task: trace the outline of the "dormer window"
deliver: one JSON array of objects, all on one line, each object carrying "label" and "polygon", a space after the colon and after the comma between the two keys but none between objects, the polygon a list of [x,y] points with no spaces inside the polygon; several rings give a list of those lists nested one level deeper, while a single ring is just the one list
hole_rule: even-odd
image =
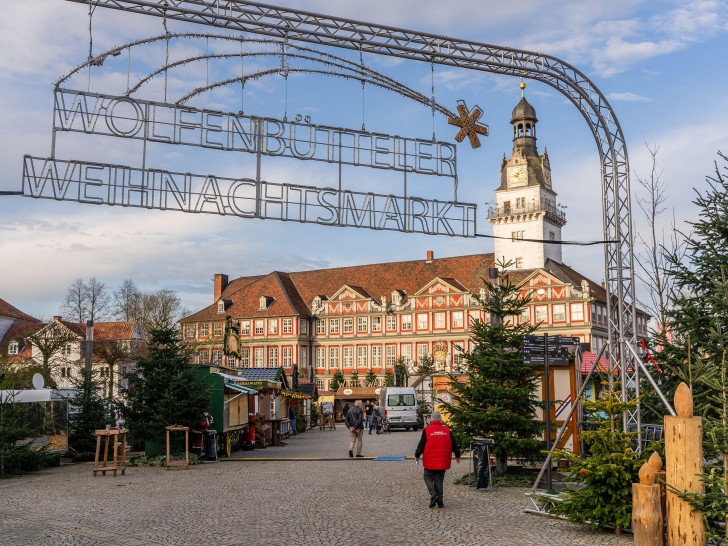
[{"label": "dormer window", "polygon": [[19,343],[16,341],[11,341],[8,346],[8,355],[18,355],[19,353]]},{"label": "dormer window", "polygon": [[391,292],[392,303],[395,305],[401,305],[402,299],[402,295],[399,290],[395,290]]},{"label": "dormer window", "polygon": [[322,306],[322,301],[320,296],[316,296],[313,300],[313,309],[316,310],[320,309]]},{"label": "dormer window", "polygon": [[260,296],[259,301],[259,310],[267,310],[270,306],[275,300],[275,298],[271,297],[264,296]]},{"label": "dormer window", "polygon": [[218,303],[218,310],[217,308],[218,313],[224,313],[225,311],[225,302],[222,300],[221,299]]}]

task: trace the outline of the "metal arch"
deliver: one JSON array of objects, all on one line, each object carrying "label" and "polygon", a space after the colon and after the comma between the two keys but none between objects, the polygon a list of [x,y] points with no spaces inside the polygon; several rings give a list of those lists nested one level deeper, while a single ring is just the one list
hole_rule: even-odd
[{"label": "metal arch", "polygon": [[[607,244],[605,251],[605,271],[609,325],[610,364],[621,374],[623,400],[630,400],[639,395],[639,363],[626,345],[636,343],[636,323],[633,251],[628,155],[622,131],[614,112],[603,95],[585,75],[570,64],[548,55],[330,16],[258,3],[233,0],[96,0],[98,6],[252,33],[329,46],[538,80],[555,88],[577,106],[591,128],[600,154],[603,197],[603,223],[605,240],[617,242]],[[622,426],[640,425],[640,413],[637,405],[637,411],[625,413]],[[67,0],[85,4],[87,0]]]}]

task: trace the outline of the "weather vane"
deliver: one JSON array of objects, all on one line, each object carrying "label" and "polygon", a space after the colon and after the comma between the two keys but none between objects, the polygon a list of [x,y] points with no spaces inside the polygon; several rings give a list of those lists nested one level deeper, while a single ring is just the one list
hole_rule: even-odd
[{"label": "weather vane", "polygon": [[488,125],[477,123],[483,113],[482,109],[476,104],[472,111],[468,109],[464,101],[458,100],[457,111],[460,117],[448,117],[448,123],[461,128],[455,137],[456,142],[462,142],[466,136],[469,138],[471,146],[475,149],[480,147],[481,145],[478,135],[488,136]]}]

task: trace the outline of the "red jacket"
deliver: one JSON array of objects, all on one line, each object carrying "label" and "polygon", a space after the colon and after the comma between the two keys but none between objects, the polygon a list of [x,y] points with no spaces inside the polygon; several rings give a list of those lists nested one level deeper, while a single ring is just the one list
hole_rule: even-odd
[{"label": "red jacket", "polygon": [[445,426],[439,421],[433,421],[430,425],[424,428],[424,435],[426,439],[423,456],[423,467],[429,470],[448,470],[451,466],[451,454],[453,450],[451,439],[451,433],[449,428]]}]

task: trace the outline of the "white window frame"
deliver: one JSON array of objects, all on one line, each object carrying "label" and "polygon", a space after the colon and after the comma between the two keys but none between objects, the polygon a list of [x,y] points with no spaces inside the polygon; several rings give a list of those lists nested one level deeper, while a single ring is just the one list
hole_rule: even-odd
[{"label": "white window frame", "polygon": [[308,332],[308,321],[305,319],[299,319],[299,330],[300,334],[307,334]]},{"label": "white window frame", "polygon": [[570,317],[572,322],[577,321],[582,322],[584,319],[584,308],[583,303],[570,303]]},{"label": "white window frame", "polygon": [[417,330],[428,330],[429,324],[429,318],[427,313],[418,313],[417,316]]},{"label": "white window frame", "polygon": [[381,345],[372,345],[372,367],[377,367],[377,368],[381,367]]},{"label": "white window frame", "polygon": [[387,331],[395,332],[397,329],[397,317],[394,315],[387,315],[386,326]]},{"label": "white window frame", "polygon": [[381,324],[382,324],[380,316],[373,316],[372,319],[372,332],[381,332]]},{"label": "white window frame", "polygon": [[214,349],[212,352],[212,363],[218,365],[222,363],[222,350],[218,349]]},{"label": "white window frame", "polygon": [[447,324],[446,313],[444,312],[434,312],[434,327],[437,329],[446,329]]},{"label": "white window frame", "polygon": [[315,358],[316,368],[321,369],[326,369],[326,364],[325,355],[326,349],[324,346],[315,346]]},{"label": "white window frame", "polygon": [[451,317],[452,323],[451,327],[454,329],[458,328],[459,329],[463,328],[464,324],[464,314],[462,310],[453,312]]},{"label": "white window frame", "polygon": [[19,343],[16,341],[11,341],[8,346],[8,355],[18,355],[19,353]]},{"label": "white window frame", "polygon": [[566,304],[554,304],[552,307],[553,322],[566,322]]},{"label": "white window frame", "polygon": [[257,319],[259,320],[255,320],[254,327],[254,331],[255,335],[264,335],[265,333],[265,321],[261,319]]},{"label": "white window frame", "polygon": [[209,332],[209,323],[201,323],[200,326],[200,336],[203,337],[207,337],[210,335]]},{"label": "white window frame", "polygon": [[240,361],[241,367],[245,367],[246,368],[250,366],[250,349],[246,347],[242,348],[241,347],[240,354],[241,356]]},{"label": "white window frame", "polygon": [[538,305],[534,307],[535,311],[535,323],[537,324],[542,323],[547,324],[549,323],[548,310],[548,305]]},{"label": "white window frame", "polygon": [[268,348],[268,367],[278,367],[278,358],[279,354],[277,346],[272,346]]},{"label": "white window frame", "polygon": [[353,319],[352,317],[348,317],[343,319],[343,333],[353,333]]},{"label": "white window frame", "polygon": [[325,335],[326,333],[326,323],[324,319],[315,319],[315,334],[318,335]]},{"label": "white window frame", "polygon": [[353,368],[353,346],[343,346],[343,368]]},{"label": "white window frame", "polygon": [[424,356],[429,355],[429,348],[428,344],[424,343],[418,343],[416,348],[417,354],[417,361],[420,362]]},{"label": "white window frame", "polygon": [[213,322],[213,335],[216,336],[221,336],[223,333],[223,323],[219,322],[215,322],[214,324]]},{"label": "white window frame", "polygon": [[278,320],[276,319],[269,319],[268,322],[268,334],[271,335],[277,335],[278,331]]},{"label": "white window frame", "polygon": [[521,311],[519,317],[519,323],[522,324],[526,324],[530,323],[531,318],[530,307],[526,306],[521,309]]},{"label": "white window frame", "polygon": [[285,334],[291,334],[292,332],[292,319],[288,318],[289,319],[282,319],[282,333]]},{"label": "white window frame", "polygon": [[338,334],[339,332],[339,320],[338,318],[336,319],[330,319],[329,322],[329,330],[331,334]]},{"label": "white window frame", "polygon": [[329,348],[329,369],[338,369],[340,362],[340,351],[338,346],[334,346]]},{"label": "white window frame", "polygon": [[360,368],[367,367],[367,345],[359,345],[357,348],[357,367]]},{"label": "white window frame", "polygon": [[400,356],[404,359],[406,364],[410,364],[412,360],[412,347],[410,343],[400,345]]},{"label": "white window frame", "polygon": [[367,331],[367,317],[357,317],[357,333],[366,333]]},{"label": "white window frame", "polygon": [[247,320],[245,321],[241,321],[240,326],[240,335],[245,336],[249,336],[250,334],[250,322],[251,321]]},{"label": "white window frame", "polygon": [[299,352],[299,368],[306,368],[308,365],[308,347],[306,346],[301,346]]},{"label": "white window frame", "polygon": [[67,343],[62,347],[61,351],[62,355],[66,356],[70,356],[72,352],[72,345],[71,343]]},{"label": "white window frame", "polygon": [[396,345],[386,345],[386,367],[388,368],[393,367],[396,363],[397,358],[396,353]]},{"label": "white window frame", "polygon": [[254,367],[264,367],[265,363],[265,353],[263,347],[256,347],[254,353]]},{"label": "white window frame", "polygon": [[282,348],[282,363],[283,367],[288,368],[292,367],[292,348],[289,346]]},{"label": "white window frame", "polygon": [[400,316],[400,326],[401,330],[412,330],[412,315],[410,314],[404,314]]}]

